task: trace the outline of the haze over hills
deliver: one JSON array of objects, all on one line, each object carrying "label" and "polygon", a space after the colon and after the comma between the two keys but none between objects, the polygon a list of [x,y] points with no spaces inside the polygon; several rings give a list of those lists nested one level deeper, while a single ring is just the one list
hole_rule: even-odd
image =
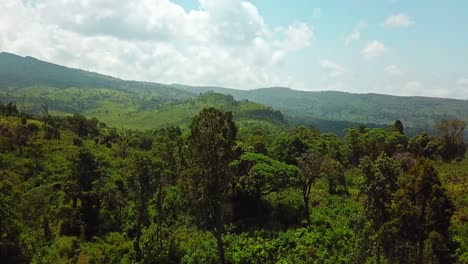
[{"label": "haze over hills", "polygon": [[[281,111],[288,120],[300,124],[313,125],[324,131],[331,131],[342,135],[342,130],[352,123],[365,123],[370,126],[387,125],[398,119],[411,130],[430,130],[435,121],[445,117],[456,117],[468,121],[468,101],[453,99],[421,97],[404,97],[376,94],[355,94],[332,91],[313,92],[309,91],[301,91],[278,87],[252,90],[240,90],[217,87],[200,87],[176,84],[169,85],[156,83],[129,81],[82,70],[69,68],[43,61],[30,57],[23,57],[8,53],[0,53],[0,97],[2,101],[11,100],[17,101],[20,106],[32,108],[37,107],[46,102],[52,110],[60,114],[82,113],[87,116],[95,116],[115,126],[131,128],[154,128],[169,124],[180,125],[204,106],[230,101],[218,96],[212,96],[209,103],[198,104],[196,98],[202,93],[213,92],[232,96],[237,100],[247,100],[266,105],[250,104],[249,108],[262,111],[270,107]],[[196,99],[192,103],[188,101]]]}]

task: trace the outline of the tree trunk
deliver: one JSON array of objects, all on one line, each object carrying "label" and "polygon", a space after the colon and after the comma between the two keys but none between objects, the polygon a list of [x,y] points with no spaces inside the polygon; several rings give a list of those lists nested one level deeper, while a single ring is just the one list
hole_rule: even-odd
[{"label": "tree trunk", "polygon": [[218,253],[220,264],[224,264],[226,263],[225,259],[224,244],[223,246],[222,236],[220,232],[215,231],[214,234],[215,237],[217,242]]},{"label": "tree trunk", "polygon": [[156,229],[157,227],[156,234],[156,238],[158,242],[158,251],[162,251],[163,246],[162,241],[162,230],[161,226],[163,214],[162,210],[163,206],[162,207],[163,199],[163,190],[162,181],[160,180],[159,184],[159,188],[157,198],[157,210]]},{"label": "tree trunk", "polygon": [[425,239],[424,220],[426,217],[425,208],[426,210],[426,199],[423,199],[420,216],[419,222],[420,228],[421,228],[419,232],[418,241],[417,258],[416,263],[421,264],[425,263],[424,262],[424,241]]},{"label": "tree trunk", "polygon": [[44,236],[46,240],[48,242],[52,240],[52,236],[51,231],[49,226],[49,222],[48,218],[44,213],[43,218],[43,226]]},{"label": "tree trunk", "polygon": [[309,203],[309,199],[308,195],[304,193],[303,195],[304,207],[304,211],[306,219],[309,225],[311,224],[310,214]]},{"label": "tree trunk", "polygon": [[134,248],[136,257],[136,261],[139,262],[141,259],[140,241],[141,233],[141,229],[139,225],[138,224],[137,231],[137,232],[134,243]]},{"label": "tree trunk", "polygon": [[424,262],[424,243],[420,241],[418,244],[418,248],[417,261],[418,264],[423,264]]},{"label": "tree trunk", "polygon": [[377,255],[376,253],[377,261],[376,259],[377,263],[378,264],[380,264],[381,260],[380,253],[380,244],[381,243],[377,242]]}]

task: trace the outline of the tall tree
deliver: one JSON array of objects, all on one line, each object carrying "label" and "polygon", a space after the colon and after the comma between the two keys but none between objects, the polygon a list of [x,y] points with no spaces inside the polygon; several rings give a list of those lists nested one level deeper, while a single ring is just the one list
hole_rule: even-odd
[{"label": "tall tree", "polygon": [[68,192],[72,201],[73,208],[77,210],[79,216],[79,220],[84,237],[88,240],[97,234],[99,223],[99,213],[101,202],[99,192],[97,189],[97,184],[101,177],[101,173],[99,169],[99,164],[94,155],[87,149],[81,146],[78,151],[71,156],[71,174]]},{"label": "tall tree", "polygon": [[344,170],[345,170],[343,166],[340,162],[327,157],[322,161],[320,170],[322,175],[328,182],[328,188],[329,194],[348,194],[347,186],[346,181],[344,174]]},{"label": "tall tree", "polygon": [[437,172],[427,160],[420,160],[411,169],[408,176],[402,178],[401,187],[396,194],[394,215],[397,228],[397,243],[399,246],[395,255],[398,256],[400,263],[450,263],[454,260],[451,257],[452,240],[449,232],[450,220],[454,210],[453,205],[446,193],[445,189],[441,183]]},{"label": "tall tree", "polygon": [[225,264],[224,248],[222,239],[222,235],[224,231],[224,225],[225,211],[228,197],[229,185],[232,175],[229,164],[236,158],[236,150],[235,152],[237,130],[231,112],[223,112],[214,108],[206,108],[193,118],[191,126],[191,134],[189,140],[191,152],[192,170],[190,174],[190,180],[192,187],[191,191],[198,213],[197,217],[200,223],[208,227],[216,239],[217,243],[219,259],[220,263]]},{"label": "tall tree", "polygon": [[358,165],[361,158],[366,155],[365,146],[363,138],[363,136],[368,130],[367,128],[363,127],[359,127],[359,129],[354,127],[351,127],[346,129],[346,134],[344,137],[344,139],[350,151],[349,155],[349,159],[350,163],[354,165]]},{"label": "tall tree", "polygon": [[466,125],[464,121],[460,119],[454,119],[450,120],[444,119],[435,124],[439,139],[445,144],[446,148],[443,157],[446,160],[450,160],[458,156],[463,156],[466,150],[466,147],[464,141],[464,132]]},{"label": "tall tree", "polygon": [[158,179],[160,174],[154,161],[145,155],[139,153],[134,157],[133,164],[133,174],[129,179],[128,183],[132,191],[132,199],[135,205],[136,222],[135,225],[135,236],[134,247],[136,254],[137,261],[139,261],[141,257],[140,240],[143,228],[147,228],[150,224],[149,209],[149,205],[157,190],[158,184]]},{"label": "tall tree", "polygon": [[313,158],[312,155],[307,153],[302,155],[298,160],[298,165],[302,173],[302,177],[301,186],[303,198],[304,206],[304,210],[306,218],[309,224],[311,223],[309,205],[311,192],[313,183],[320,177],[320,170],[323,160],[322,158]]},{"label": "tall tree", "polygon": [[13,141],[15,145],[18,149],[20,153],[23,153],[23,147],[25,147],[28,143],[30,141],[31,133],[27,126],[22,124],[16,126],[12,128],[13,134]]},{"label": "tall tree", "polygon": [[400,120],[396,120],[394,124],[394,127],[399,133],[404,134],[404,127],[401,121]]},{"label": "tall tree", "polygon": [[[392,199],[394,194],[398,189],[398,178],[400,171],[400,166],[399,162],[388,157],[384,154],[381,154],[376,161],[372,161],[369,157],[365,157],[361,160],[360,167],[363,173],[363,180],[360,186],[360,193],[365,195],[364,208],[366,217],[371,223],[371,228],[374,234],[383,232],[385,228],[385,224],[390,220],[392,205]],[[380,253],[385,245],[381,235],[380,238],[375,241],[376,245],[375,246],[377,258],[377,262],[380,262]]]}]

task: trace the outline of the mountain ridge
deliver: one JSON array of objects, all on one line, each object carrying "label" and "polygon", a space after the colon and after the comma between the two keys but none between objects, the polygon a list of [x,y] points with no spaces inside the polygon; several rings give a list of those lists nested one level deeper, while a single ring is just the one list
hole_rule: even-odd
[{"label": "mountain ridge", "polygon": [[238,100],[250,100],[265,104],[281,111],[291,119],[304,123],[311,117],[320,119],[342,121],[348,121],[364,123],[387,124],[400,120],[412,127],[431,128],[434,122],[444,118],[459,118],[468,121],[468,101],[458,99],[426,97],[408,97],[379,94],[358,94],[336,91],[301,91],[288,88],[264,88],[252,90],[238,90],[219,87],[187,86],[178,85],[177,88],[198,93],[202,93],[210,91],[232,95]]},{"label": "mountain ridge", "polygon": [[402,98],[417,98],[438,99],[460,101],[468,101],[468,99],[453,98],[445,97],[426,96],[406,95],[396,95],[381,93],[377,93],[373,92],[369,93],[359,93],[343,91],[333,90],[300,90],[289,87],[278,87],[274,86],[270,87],[263,87],[251,89],[240,89],[216,86],[190,85],[175,83],[169,85],[177,88],[188,89],[192,89],[196,91],[201,90],[208,92],[209,91],[226,90],[230,90],[242,92],[255,91],[273,91],[271,90],[284,91],[300,92],[309,93],[332,93],[353,95],[360,96],[372,95],[379,96],[384,96]]},{"label": "mountain ridge", "polygon": [[261,91],[266,90],[270,91],[277,90],[284,90],[296,92],[315,93],[334,93],[354,95],[369,95],[386,96],[402,98],[422,98],[439,99],[461,101],[468,101],[468,99],[452,98],[446,97],[424,96],[410,95],[412,96],[400,95],[396,95],[381,93],[377,93],[373,92],[369,93],[357,93],[344,91],[332,90],[303,90],[295,89],[290,87],[276,86],[266,87],[262,87],[251,89],[242,89],[227,87],[213,86],[209,85],[205,86],[201,85],[192,85],[177,83],[167,84],[151,81],[141,81],[121,78],[109,75],[77,68],[65,66],[55,63],[46,61],[30,56],[21,56],[13,53],[2,51],[4,52],[0,52],[0,62],[3,56],[7,56],[17,58],[32,60],[42,63],[48,63],[46,64],[57,66],[61,68],[66,68],[70,70],[74,70],[83,72],[113,80],[128,82],[135,82],[144,84],[157,85],[161,85],[169,87],[173,87],[177,89],[182,88],[190,88],[195,90],[202,89],[209,91],[212,89],[218,89],[240,91],[240,92],[247,91]]},{"label": "mountain ridge", "polygon": [[131,92],[146,92],[152,95],[158,95],[162,98],[173,100],[184,100],[193,98],[193,94],[189,92],[178,90],[174,91],[174,87],[164,84],[121,79],[107,75],[75,68],[72,68],[37,59],[29,56],[24,57],[10,53],[2,52],[0,55],[0,90],[12,87],[21,88],[31,86],[48,86],[63,89],[72,87],[85,88],[95,87],[100,88],[109,88]]}]

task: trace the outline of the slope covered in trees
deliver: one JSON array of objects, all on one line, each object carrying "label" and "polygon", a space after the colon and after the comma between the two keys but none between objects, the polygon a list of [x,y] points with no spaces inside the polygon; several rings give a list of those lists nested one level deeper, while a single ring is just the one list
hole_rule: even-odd
[{"label": "slope covered in trees", "polygon": [[174,126],[161,129],[143,131],[117,130],[97,120],[78,115],[63,117],[52,115],[47,111],[36,117],[21,113],[14,104],[1,104],[0,109],[0,258],[3,263],[332,263],[463,263],[468,261],[466,175],[468,163],[464,158],[466,145],[459,135],[464,129],[463,122],[448,120],[437,124],[438,136],[429,136],[423,133],[408,139],[398,121],[387,130],[362,126],[348,128],[343,140],[331,133],[321,133],[313,128],[277,126],[269,122],[235,121],[232,113],[213,108],[206,108],[196,114],[186,131]]},{"label": "slope covered in trees", "polygon": [[282,123],[284,119],[281,113],[261,104],[245,101],[235,101],[232,96],[212,93],[203,94],[189,100],[169,100],[145,94],[137,94],[105,88],[70,88],[60,89],[49,87],[41,87],[37,86],[5,91],[0,91],[0,100],[11,100],[17,103],[22,111],[34,114],[40,114],[46,106],[49,112],[65,116],[69,115],[78,114],[97,118],[114,127],[140,130],[160,128],[172,125],[179,125],[187,128],[192,117],[206,106],[219,107],[234,112],[236,120],[264,120]]},{"label": "slope covered in trees", "polygon": [[314,92],[293,90],[288,88],[265,88],[253,90],[239,90],[216,87],[200,87],[180,85],[174,85],[178,88],[199,93],[210,91],[233,95],[238,100],[246,99],[268,105],[282,111],[289,119],[302,123],[319,124],[323,120],[327,120],[382,124],[389,124],[397,120],[402,120],[407,127],[427,129],[432,127],[434,122],[443,118],[460,118],[468,121],[468,100],[463,100],[423,97],[404,97],[379,94],[355,94],[343,92],[329,91]]},{"label": "slope covered in trees", "polygon": [[10,53],[2,52],[0,55],[0,90],[6,90],[9,88],[22,88],[32,86],[42,86],[63,89],[72,87],[83,88],[104,88],[128,91],[134,93],[141,93],[167,100],[184,100],[194,97],[191,93],[186,92],[167,85],[155,83],[131,81],[124,80],[92,72],[70,68],[39,60],[32,57],[22,57]]},{"label": "slope covered in trees", "polygon": [[[178,105],[210,91],[233,96],[237,100],[247,100],[260,103],[281,111],[287,120],[300,124],[314,126],[322,131],[335,133],[342,137],[345,133],[344,129],[352,125],[363,123],[370,127],[385,127],[398,119],[404,122],[408,135],[414,135],[424,131],[433,134],[433,123],[444,118],[459,118],[468,122],[468,102],[463,100],[417,97],[403,97],[374,94],[354,94],[339,92],[314,92],[298,91],[285,88],[267,88],[247,91],[214,87],[196,87],[181,85],[167,85],[154,83],[127,81],[95,73],[69,68],[28,57],[22,57],[7,53],[0,53],[0,100],[7,102],[12,100],[25,110],[37,111],[41,109],[31,109],[47,103],[51,111],[60,114],[80,113],[90,117],[96,117],[116,127],[148,129],[162,127],[162,125],[181,125],[179,117],[187,115],[180,112],[192,112],[188,118],[182,118],[187,126],[190,118],[201,108],[187,109],[191,107]],[[176,116],[177,123],[167,113],[172,112]],[[161,118],[151,118],[159,114]],[[121,120],[131,120],[130,124]],[[149,126],[150,122],[155,126]]]}]

